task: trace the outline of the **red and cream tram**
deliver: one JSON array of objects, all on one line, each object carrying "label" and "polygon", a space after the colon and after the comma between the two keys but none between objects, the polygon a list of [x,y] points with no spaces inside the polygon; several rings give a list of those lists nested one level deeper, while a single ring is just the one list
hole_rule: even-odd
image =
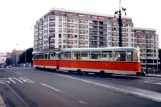
[{"label": "red and cream tram", "polygon": [[33,66],[37,68],[44,68],[66,70],[76,71],[83,72],[105,73],[112,74],[136,74],[140,74],[141,72],[140,53],[138,48],[132,47],[108,47],[104,48],[70,48],[58,49],[50,51],[37,52],[33,52]]}]

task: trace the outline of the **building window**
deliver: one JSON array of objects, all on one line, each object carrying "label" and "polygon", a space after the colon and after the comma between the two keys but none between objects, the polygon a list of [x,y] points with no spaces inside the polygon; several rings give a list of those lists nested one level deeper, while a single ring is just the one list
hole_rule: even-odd
[{"label": "building window", "polygon": [[66,38],[66,34],[63,34],[63,37]]},{"label": "building window", "polygon": [[61,38],[61,34],[59,34],[59,38]]},{"label": "building window", "polygon": [[79,19],[75,18],[75,22],[78,22],[78,20]]},{"label": "building window", "polygon": [[55,16],[50,16],[49,19],[49,21],[54,21],[55,20]]},{"label": "building window", "polygon": [[63,20],[66,21],[67,20],[66,17],[63,17]]},{"label": "building window", "polygon": [[63,43],[66,43],[66,40],[63,40]]},{"label": "building window", "polygon": [[51,37],[55,37],[55,33],[49,33],[50,38]]},{"label": "building window", "polygon": [[64,28],[66,25],[66,23],[63,23]]},{"label": "building window", "polygon": [[59,39],[59,44],[61,44],[61,39]]},{"label": "building window", "polygon": [[74,43],[77,43],[77,40],[75,40]]},{"label": "building window", "polygon": [[63,32],[66,32],[66,28],[65,29],[64,27]]},{"label": "building window", "polygon": [[59,23],[59,27],[62,27],[62,23]]},{"label": "building window", "polygon": [[44,38],[48,38],[47,34],[45,37],[44,35]]},{"label": "building window", "polygon": [[61,27],[60,29],[59,27],[59,33],[63,32],[62,31]]},{"label": "building window", "polygon": [[77,38],[77,35],[75,35],[75,38]]},{"label": "building window", "polygon": [[75,33],[77,33],[77,29],[75,29]]},{"label": "building window", "polygon": [[49,27],[55,26],[55,22],[49,22]]},{"label": "building window", "polygon": [[62,17],[59,17],[59,21],[62,21]]},{"label": "building window", "polygon": [[75,27],[78,27],[78,24],[75,24]]},{"label": "building window", "polygon": [[49,32],[55,32],[55,28],[49,28]]}]

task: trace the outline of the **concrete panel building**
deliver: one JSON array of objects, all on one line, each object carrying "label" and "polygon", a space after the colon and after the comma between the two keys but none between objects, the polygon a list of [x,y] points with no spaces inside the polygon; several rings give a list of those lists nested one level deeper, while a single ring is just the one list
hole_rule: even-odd
[{"label": "concrete panel building", "polygon": [[[37,21],[34,27],[34,46],[33,51],[40,51],[48,49],[59,48],[87,48],[91,47],[95,48],[100,47],[105,47],[118,46],[118,41],[119,43],[118,36],[119,38],[118,27],[118,22],[116,18],[114,18],[114,15],[110,15],[100,14],[85,12],[54,8],[44,15],[38,20]],[[154,65],[152,66],[147,66],[153,68],[153,67],[157,68],[158,62],[158,35],[157,35],[155,30],[150,29],[136,28],[133,25],[132,18],[128,17],[122,17],[122,38],[123,46],[132,46],[137,47],[138,45],[141,49],[141,58],[143,69],[147,68],[146,67],[145,64],[146,61],[146,65]],[[145,42],[145,46],[143,45]],[[153,59],[152,61],[150,60]]]}]

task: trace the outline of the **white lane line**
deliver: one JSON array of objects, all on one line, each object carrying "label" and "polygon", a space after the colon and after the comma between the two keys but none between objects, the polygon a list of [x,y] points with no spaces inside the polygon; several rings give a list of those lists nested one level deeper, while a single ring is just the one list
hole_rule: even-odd
[{"label": "white lane line", "polygon": [[15,74],[22,75],[22,74],[18,72],[14,72],[17,73]]},{"label": "white lane line", "polygon": [[42,85],[52,89],[59,92],[61,91],[48,85],[43,83],[39,83]]},{"label": "white lane line", "polygon": [[86,104],[87,106],[87,103],[83,101],[77,101],[82,104]]},{"label": "white lane line", "polygon": [[142,97],[148,99],[150,99],[157,102],[161,102],[161,93],[151,91],[137,88],[125,86],[120,87],[107,85],[98,83],[97,82],[93,82],[88,80],[81,79],[70,76],[65,75],[61,74],[57,74],[57,75],[69,78],[76,80],[77,80],[88,83],[98,86],[113,90],[119,92],[126,93],[124,94],[129,94]]},{"label": "white lane line", "polygon": [[20,83],[24,83],[22,81],[14,77],[9,77],[8,79],[14,83],[16,84],[17,83],[13,80],[16,80],[20,82]]}]

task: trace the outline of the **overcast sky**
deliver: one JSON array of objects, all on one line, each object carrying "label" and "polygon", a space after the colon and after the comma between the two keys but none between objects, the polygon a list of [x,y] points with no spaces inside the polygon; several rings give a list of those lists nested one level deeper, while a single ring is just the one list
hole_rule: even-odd
[{"label": "overcast sky", "polygon": [[[0,0],[0,52],[11,51],[15,47],[18,49],[25,49],[33,46],[33,27],[37,19],[38,19],[52,8],[54,7],[58,8],[73,9],[71,10],[85,11],[99,13],[105,14],[109,14],[113,15],[114,11],[118,9],[119,5],[119,0]],[[161,4],[160,0],[122,0],[122,6],[127,8],[127,15],[128,17],[132,17],[134,24],[135,27],[152,28],[157,30],[157,34],[161,36],[161,26],[160,28],[161,21],[161,17],[160,12],[161,8],[160,4]],[[20,44],[18,46],[14,45],[16,44]],[[160,46],[161,48],[161,43]]]}]

